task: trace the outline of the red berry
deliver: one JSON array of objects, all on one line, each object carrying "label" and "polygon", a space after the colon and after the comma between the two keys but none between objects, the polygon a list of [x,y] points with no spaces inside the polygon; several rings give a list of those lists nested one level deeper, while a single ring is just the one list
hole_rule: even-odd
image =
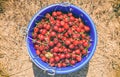
[{"label": "red berry", "polygon": [[52,16],[56,17],[54,16],[57,16],[57,14],[58,13],[54,12],[53,11]]},{"label": "red berry", "polygon": [[50,66],[53,67],[56,65],[53,63],[51,63]]},{"label": "red berry", "polygon": [[56,62],[60,61],[60,58],[57,56],[55,56],[55,60]]},{"label": "red berry", "polygon": [[63,45],[61,43],[57,43],[56,47],[61,47]]},{"label": "red berry", "polygon": [[54,57],[50,58],[50,63],[53,63],[54,62],[54,58],[52,58]]},{"label": "red berry", "polygon": [[58,26],[54,26],[53,29],[56,31],[58,31],[59,27],[58,29]]},{"label": "red berry", "polygon": [[82,50],[82,52],[80,52],[84,55],[88,54],[87,53],[87,51],[86,50]]},{"label": "red berry", "polygon": [[66,40],[65,43],[66,45],[70,45],[71,44],[70,40]]},{"label": "red berry", "polygon": [[34,29],[35,34],[36,33],[40,30],[36,27]]},{"label": "red berry", "polygon": [[75,53],[79,55],[81,53],[79,49],[75,50]]},{"label": "red berry", "polygon": [[78,45],[79,43],[78,39],[77,41],[76,39],[73,43],[74,45]]},{"label": "red berry", "polygon": [[44,36],[41,34],[39,34],[38,37],[40,40],[44,40]]},{"label": "red berry", "polygon": [[47,25],[46,28],[48,30],[50,30],[50,25]]},{"label": "red berry", "polygon": [[76,63],[75,60],[71,60],[70,63],[73,65]]},{"label": "red berry", "polygon": [[62,67],[62,63],[58,63],[57,65],[60,69]]},{"label": "red berry", "polygon": [[54,31],[50,33],[50,36],[54,37],[55,35],[56,37],[56,31],[55,33]]},{"label": "red berry", "polygon": [[72,13],[68,13],[68,16],[72,16]]},{"label": "red berry", "polygon": [[64,53],[63,55],[62,53],[60,56],[61,59],[64,59],[65,57]]},{"label": "red berry", "polygon": [[75,30],[77,30],[77,32],[81,32],[81,29],[79,27]]},{"label": "red berry", "polygon": [[88,42],[84,42],[83,45],[84,47],[88,47],[89,46]]},{"label": "red berry", "polygon": [[58,31],[60,34],[62,32],[62,28],[59,28]]},{"label": "red berry", "polygon": [[88,26],[84,26],[85,31],[88,32],[90,31],[90,28]]},{"label": "red berry", "polygon": [[54,52],[58,52],[59,48],[58,47],[54,47]]},{"label": "red berry", "polygon": [[35,44],[34,47],[35,49],[39,49],[39,45]]},{"label": "red berry", "polygon": [[65,67],[67,66],[66,63],[62,63],[62,66]]},{"label": "red berry", "polygon": [[66,25],[63,25],[66,30],[70,28],[69,27],[68,24],[64,24]]},{"label": "red berry", "polygon": [[41,57],[42,61],[46,61],[46,57],[44,56]]},{"label": "red berry", "polygon": [[61,15],[62,13],[63,12],[57,11],[57,15]]},{"label": "red berry", "polygon": [[40,46],[39,49],[41,51],[45,50],[44,49],[44,46]]},{"label": "red berry", "polygon": [[71,56],[68,52],[66,55],[66,58],[70,58]]},{"label": "red berry", "polygon": [[50,47],[54,46],[54,42],[50,41],[49,44],[49,46],[52,46]]},{"label": "red berry", "polygon": [[70,16],[70,21],[75,21],[75,18],[72,16]]},{"label": "red berry", "polygon": [[64,26],[65,22],[63,21],[60,22],[61,26]]},{"label": "red berry", "polygon": [[45,35],[47,32],[44,28],[41,33],[41,34]]},{"label": "red berry", "polygon": [[81,61],[81,57],[79,56],[77,56],[76,59],[78,62]]},{"label": "red berry", "polygon": [[39,55],[40,55],[40,51],[38,50],[36,50],[36,54]]},{"label": "red berry", "polygon": [[74,54],[72,54],[72,58],[76,58],[76,55]]},{"label": "red berry", "polygon": [[71,43],[69,46],[70,49],[73,49],[74,47],[73,43],[72,45]]}]

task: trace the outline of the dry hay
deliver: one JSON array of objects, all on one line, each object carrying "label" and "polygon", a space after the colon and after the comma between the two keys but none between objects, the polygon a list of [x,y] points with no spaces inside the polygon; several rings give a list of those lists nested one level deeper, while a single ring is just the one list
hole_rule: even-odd
[{"label": "dry hay", "polygon": [[[59,3],[64,0],[9,0],[5,2],[5,4],[2,13],[0,13],[0,52],[2,55],[2,57],[0,57],[0,62],[4,64],[5,65],[4,68],[7,69],[7,74],[8,72],[11,77],[33,77],[32,68],[31,62],[30,62],[25,43],[25,40],[21,31],[21,29],[22,29],[26,28],[31,18],[39,9],[43,8],[48,5],[55,3]],[[90,15],[94,22],[95,23],[98,35],[98,42],[97,46],[96,51],[92,59],[89,64],[89,68],[88,70],[87,77],[118,77],[120,72],[120,17],[119,13],[120,9],[119,6],[120,6],[119,2],[116,2],[120,0],[113,0],[66,0],[69,2],[76,5],[77,6],[82,8],[83,9]],[[80,74],[79,74],[74,77],[80,76]],[[0,1],[4,1],[2,0],[0,0]],[[3,3],[2,6],[3,8]]]}]

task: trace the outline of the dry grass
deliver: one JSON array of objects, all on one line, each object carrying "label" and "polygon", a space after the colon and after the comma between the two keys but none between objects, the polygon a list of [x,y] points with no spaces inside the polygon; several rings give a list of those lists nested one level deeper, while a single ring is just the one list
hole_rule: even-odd
[{"label": "dry grass", "polygon": [[[55,3],[59,3],[64,0],[0,0],[0,8],[1,10],[2,7],[2,11],[0,10],[0,53],[0,63],[3,65],[0,65],[0,75],[6,75],[7,77],[8,73],[9,73],[11,77],[33,77],[33,74],[29,72],[33,71],[31,70],[27,70],[23,72],[19,72],[31,67],[31,62],[29,61],[29,57],[27,51],[25,43],[25,40],[21,32],[21,29],[26,28],[29,21],[34,14],[40,9],[48,5]],[[96,51],[90,63],[88,72],[87,77],[118,77],[120,72],[120,0],[66,0],[69,2],[76,5],[77,6],[82,8],[83,9],[90,15],[94,22],[95,23],[98,34],[98,43]],[[5,73],[3,68],[5,68],[5,71],[8,71],[6,72]]]}]

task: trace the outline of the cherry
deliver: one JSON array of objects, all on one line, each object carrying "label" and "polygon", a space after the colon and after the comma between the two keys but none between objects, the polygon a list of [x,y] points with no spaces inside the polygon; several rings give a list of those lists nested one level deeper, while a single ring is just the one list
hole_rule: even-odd
[{"label": "cherry", "polygon": [[55,56],[55,60],[56,62],[60,61],[60,58],[57,56]]},{"label": "cherry", "polygon": [[62,63],[58,63],[57,65],[60,69],[62,67]]},{"label": "cherry", "polygon": [[84,55],[88,54],[87,53],[87,51],[86,50],[82,50],[82,52],[80,52]]},{"label": "cherry", "polygon": [[49,44],[49,46],[52,46],[50,47],[54,46],[54,42],[50,41]]},{"label": "cherry", "polygon": [[50,63],[53,63],[55,61],[53,57],[51,58],[50,59]]},{"label": "cherry", "polygon": [[56,65],[53,63],[51,63],[50,66],[53,67]]},{"label": "cherry", "polygon": [[38,50],[36,50],[36,54],[39,55],[40,55],[40,51]]},{"label": "cherry", "polygon": [[61,26],[64,26],[65,22],[63,21],[60,22]]},{"label": "cherry", "polygon": [[73,43],[72,45],[71,43],[69,46],[70,49],[73,49],[74,47]]},{"label": "cherry", "polygon": [[90,28],[88,26],[84,26],[85,31],[88,32],[90,31]]},{"label": "cherry", "polygon": [[75,50],[75,53],[78,55],[81,53],[79,49]]},{"label": "cherry", "polygon": [[54,47],[54,52],[58,52],[59,48],[58,47]]},{"label": "cherry", "polygon": [[50,25],[48,25],[44,28],[46,28],[46,30],[50,30]]},{"label": "cherry", "polygon": [[34,29],[35,34],[36,33],[40,30],[36,27]]},{"label": "cherry", "polygon": [[50,34],[50,36],[54,37],[55,35],[56,37],[56,32],[52,31]]},{"label": "cherry", "polygon": [[78,62],[81,61],[81,57],[79,56],[77,56],[76,59]]},{"label": "cherry", "polygon": [[70,45],[71,44],[70,40],[66,40],[65,43],[66,45]]},{"label": "cherry", "polygon": [[57,15],[61,15],[63,13],[61,11],[57,11]]},{"label": "cherry", "polygon": [[38,37],[40,40],[44,40],[44,36],[41,34],[39,34]]},{"label": "cherry", "polygon": [[88,42],[84,42],[83,45],[84,47],[88,47],[89,46]]},{"label": "cherry", "polygon": [[71,60],[70,62],[72,66],[73,65],[76,63],[75,60]]},{"label": "cherry", "polygon": [[46,57],[44,56],[41,57],[42,61],[46,61]]},{"label": "cherry", "polygon": [[66,58],[70,58],[71,56],[68,52],[66,55]]},{"label": "cherry", "polygon": [[58,26],[54,26],[53,30],[54,29],[56,31],[58,31],[59,27],[58,29]]},{"label": "cherry", "polygon": [[61,59],[65,58],[65,56],[66,55],[62,54],[60,56]]},{"label": "cherry", "polygon": [[41,33],[43,35],[45,35],[47,32],[44,28]]},{"label": "cherry", "polygon": [[66,63],[62,63],[62,66],[65,67],[67,66]]},{"label": "cherry", "polygon": [[57,16],[57,12],[53,12],[52,15],[52,16],[56,17],[54,16]]}]

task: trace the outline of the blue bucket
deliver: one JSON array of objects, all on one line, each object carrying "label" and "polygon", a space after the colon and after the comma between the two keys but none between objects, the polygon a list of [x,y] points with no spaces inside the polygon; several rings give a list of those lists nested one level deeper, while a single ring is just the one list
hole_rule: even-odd
[{"label": "blue bucket", "polygon": [[[58,4],[54,4],[46,7],[38,11],[33,17],[28,26],[27,31],[28,35],[27,33],[26,41],[29,54],[30,57],[35,64],[36,65],[43,70],[47,71],[48,73],[48,74],[52,75],[57,74],[65,74],[73,72],[78,70],[85,66],[90,60],[92,57],[95,51],[97,42],[97,34],[95,26],[92,20],[87,13],[80,8],[79,8],[74,5],[67,3],[62,3]],[[77,63],[73,66],[70,66],[61,68],[55,67],[51,67],[46,63],[41,60],[36,54],[33,43],[32,42],[32,34],[33,30],[36,25],[36,22],[40,21],[44,16],[46,13],[50,13],[54,11],[61,11],[65,13],[70,12],[72,12],[75,17],[79,17],[83,19],[81,20],[83,20],[85,24],[89,26],[91,30],[90,29],[90,34],[92,41],[91,40],[91,45],[88,50],[88,55],[84,56],[81,62]]]}]

